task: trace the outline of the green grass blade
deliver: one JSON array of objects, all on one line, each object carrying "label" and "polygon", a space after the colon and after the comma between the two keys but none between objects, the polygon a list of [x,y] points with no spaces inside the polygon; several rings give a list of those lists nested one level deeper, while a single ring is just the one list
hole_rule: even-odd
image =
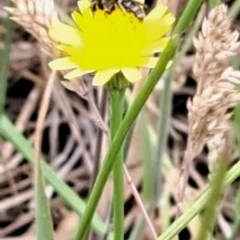
[{"label": "green grass blade", "polygon": [[232,21],[234,21],[238,15],[240,10],[240,0],[235,0],[232,5],[229,11],[229,15],[232,17]]},{"label": "green grass blade", "polygon": [[[81,216],[85,210],[86,204],[77,194],[73,192],[71,188],[62,180],[61,180],[46,162],[42,158],[41,164],[44,176],[49,183],[54,187],[56,191],[65,201],[77,214]],[[10,142],[15,148],[18,152],[22,154],[24,158],[25,158],[31,163],[33,163],[33,147],[23,135],[19,133],[9,119],[4,115],[0,121],[0,135]],[[107,231],[107,227],[99,217],[99,216],[95,215],[92,222],[92,227],[98,235],[103,235]]]},{"label": "green grass blade", "polygon": [[[230,237],[229,236],[229,240],[233,240],[236,239],[237,235],[239,234],[240,224],[240,187],[239,185],[238,190],[235,199],[234,210],[235,216],[234,223],[232,229],[232,233]],[[238,104],[234,109],[234,120],[235,134],[237,141],[238,149],[238,153],[240,153],[240,104]],[[239,13],[240,9],[240,0],[236,0],[232,5],[229,11],[229,14],[232,19],[232,23],[235,20]],[[235,70],[239,70],[238,58],[237,56],[233,56],[231,60],[232,66],[233,66]]]},{"label": "green grass blade", "polygon": [[45,193],[45,187],[44,181],[41,170],[40,164],[38,164],[38,166],[35,173],[36,181],[35,189],[36,193],[36,225],[37,239],[42,240],[53,240],[53,227],[49,206],[48,200]]},{"label": "green grass blade", "polygon": [[[191,207],[184,212],[177,220],[175,220],[172,224],[157,240],[170,240],[186,227],[189,222],[198,214],[201,212],[205,205],[208,199],[210,190],[208,188],[191,206]],[[239,161],[228,171],[224,180],[224,186],[228,185],[240,176],[240,161]]]},{"label": "green grass blade", "polygon": [[180,34],[188,28],[196,15],[199,9],[203,2],[203,0],[189,0],[189,1],[183,13],[177,23],[173,31],[173,34]]},{"label": "green grass blade", "polygon": [[215,166],[215,168],[212,174],[213,178],[210,184],[210,188],[208,198],[205,205],[204,212],[203,216],[201,220],[201,228],[199,229],[198,236],[197,240],[204,240],[211,239],[211,237],[213,233],[215,221],[216,220],[217,208],[218,208],[222,198],[224,181],[224,177],[226,173],[226,167],[228,160],[228,155],[225,151],[217,160]]},{"label": "green grass blade", "polygon": [[[239,185],[235,199],[234,210],[235,216],[234,223],[232,229],[232,233],[229,239],[230,240],[235,240],[239,232],[240,226],[240,187]],[[237,141],[238,149],[238,153],[240,153],[240,105],[239,103],[236,107],[235,105],[234,114],[234,120],[235,134]],[[235,57],[234,60],[233,65],[236,65],[235,69],[238,69],[237,59]]]},{"label": "green grass blade", "polygon": [[239,187],[235,198],[234,208],[235,218],[234,223],[232,229],[232,233],[228,240],[233,240],[237,239],[238,234],[239,236],[240,224],[240,189]]},{"label": "green grass blade", "polygon": [[153,209],[154,203],[154,181],[153,174],[152,174],[154,170],[153,157],[153,148],[152,143],[150,138],[151,138],[149,131],[149,125],[147,117],[146,111],[142,111],[142,112],[139,118],[139,127],[141,134],[141,146],[143,157],[142,155],[143,167],[143,195],[144,199],[148,206],[150,211],[147,212],[151,213],[151,209]]},{"label": "green grass blade", "polygon": [[42,152],[41,152],[43,128],[46,115],[49,107],[49,103],[51,96],[52,91],[54,84],[56,74],[57,73],[53,72],[50,77],[47,84],[41,101],[38,118],[37,118],[35,134],[34,141],[34,153],[33,157],[34,165],[34,183],[36,210],[35,208],[36,227],[37,239],[42,240],[53,240],[53,225],[49,206],[49,202],[45,192],[45,186],[44,179],[42,174],[41,159]]},{"label": "green grass blade", "polygon": [[209,0],[209,4],[211,8],[213,8],[221,4],[221,0]]},{"label": "green grass blade", "polygon": [[7,78],[8,67],[10,54],[11,38],[12,34],[12,21],[11,21],[8,16],[4,21],[4,23],[3,24],[6,30],[6,32],[3,38],[4,47],[3,50],[0,51],[0,118],[4,112],[5,102],[6,98]]},{"label": "green grass blade", "polygon": [[164,85],[163,90],[161,93],[160,100],[160,115],[158,120],[157,139],[157,145],[155,149],[154,160],[154,169],[153,173],[154,177],[154,191],[155,195],[154,199],[155,203],[155,207],[158,205],[162,189],[162,164],[164,156],[166,149],[168,133],[169,128],[169,124],[171,116],[171,112],[172,106],[171,107],[172,97],[172,91],[171,84],[172,80],[170,72],[172,72],[171,69],[174,69],[175,63],[174,61],[172,68],[168,70],[166,75],[162,81],[164,81]]}]

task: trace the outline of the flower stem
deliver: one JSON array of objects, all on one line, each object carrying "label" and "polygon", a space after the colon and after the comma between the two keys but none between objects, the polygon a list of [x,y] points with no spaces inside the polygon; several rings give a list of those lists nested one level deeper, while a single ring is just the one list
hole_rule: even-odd
[{"label": "flower stem", "polygon": [[[123,184],[123,153],[122,146],[115,158],[115,162],[113,168],[114,195],[114,240],[123,240],[124,236],[124,207]],[[109,89],[110,109],[110,127],[111,139],[113,139],[118,129],[122,119],[124,106],[124,97],[125,89]]]},{"label": "flower stem", "polygon": [[96,208],[103,190],[108,177],[112,169],[115,159],[122,144],[125,138],[145,103],[165,70],[167,64],[173,57],[177,48],[180,38],[179,34],[187,28],[195,16],[203,0],[190,0],[183,14],[180,18],[173,32],[174,35],[176,35],[169,43],[165,50],[161,55],[155,67],[151,72],[148,79],[144,85],[128,111],[121,124],[117,132],[105,157],[103,165],[98,175],[90,197],[88,201],[87,206],[82,218],[81,223],[78,229],[74,240],[78,240],[83,239],[88,229]]},{"label": "flower stem", "polygon": [[173,56],[177,47],[176,41],[171,40],[166,50],[162,53],[159,61],[155,69],[151,73],[149,79],[143,87],[141,91],[134,102],[121,123],[120,127],[115,135],[100,171],[98,175],[91,194],[88,201],[87,206],[82,219],[79,227],[75,236],[74,240],[80,240],[84,239],[85,234],[88,229],[94,213],[105,185],[108,177],[111,171],[115,161],[118,152],[121,147],[124,140],[131,127],[134,122],[147,99],[164,71],[166,66],[169,61]]}]

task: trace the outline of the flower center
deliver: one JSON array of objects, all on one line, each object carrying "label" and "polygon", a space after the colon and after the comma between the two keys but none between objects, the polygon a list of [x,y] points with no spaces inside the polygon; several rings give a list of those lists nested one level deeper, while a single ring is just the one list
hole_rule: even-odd
[{"label": "flower center", "polygon": [[[93,20],[92,24],[86,29],[82,32],[84,43],[84,62],[87,63],[92,67],[96,69],[129,67],[137,65],[135,64],[140,55],[142,49],[144,45],[144,29],[141,22],[135,17],[132,13],[124,12],[117,7],[110,15],[102,10],[99,10],[94,13]],[[86,58],[88,61],[86,62]]]}]

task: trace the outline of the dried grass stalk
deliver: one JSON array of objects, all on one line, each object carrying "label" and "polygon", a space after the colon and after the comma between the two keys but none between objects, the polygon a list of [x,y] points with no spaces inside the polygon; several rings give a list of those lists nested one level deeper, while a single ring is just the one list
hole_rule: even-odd
[{"label": "dried grass stalk", "polygon": [[233,108],[239,100],[240,95],[238,90],[236,88],[236,84],[240,83],[239,79],[240,73],[228,67],[229,65],[229,57],[235,55],[240,46],[240,42],[238,42],[239,34],[237,31],[232,31],[231,26],[231,21],[228,16],[228,8],[223,4],[215,8],[209,13],[208,19],[205,19],[202,26],[202,32],[199,34],[198,39],[194,39],[194,43],[196,50],[196,59],[193,67],[193,71],[197,81],[197,90],[195,95],[192,100],[189,100],[187,105],[189,113],[188,115],[189,123],[189,137],[190,139],[193,157],[200,153],[204,144],[206,144],[211,138],[215,138],[221,139],[225,132],[229,127],[229,120],[233,113],[229,109]]},{"label": "dried grass stalk", "polygon": [[180,190],[179,195],[180,206],[183,199],[185,189],[188,177],[189,165],[193,158],[200,153],[204,145],[209,142],[210,150],[210,155],[211,160],[215,160],[224,141],[225,132],[230,128],[230,119],[232,115],[231,107],[232,109],[240,99],[240,94],[235,85],[240,83],[240,72],[229,68],[229,57],[235,55],[240,45],[238,41],[239,33],[231,29],[231,21],[228,15],[228,10],[226,5],[223,4],[211,10],[207,18],[203,21],[202,30],[199,34],[197,39],[194,39],[194,45],[196,49],[196,56],[193,70],[197,83],[197,90],[195,96],[187,102],[189,126],[189,134],[188,143],[183,166],[182,174],[179,186]]},{"label": "dried grass stalk", "polygon": [[11,19],[24,27],[24,29],[34,36],[38,41],[43,51],[49,55],[58,56],[61,54],[56,48],[57,42],[52,39],[49,35],[49,29],[54,19],[58,19],[57,12],[53,0],[12,0],[16,8],[4,7],[8,12],[12,14]]}]

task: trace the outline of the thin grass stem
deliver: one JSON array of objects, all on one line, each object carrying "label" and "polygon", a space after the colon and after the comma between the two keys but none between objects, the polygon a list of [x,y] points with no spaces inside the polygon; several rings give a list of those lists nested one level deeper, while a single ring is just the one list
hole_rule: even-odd
[{"label": "thin grass stem", "polygon": [[[0,51],[0,118],[4,112],[6,98],[7,84],[7,77],[8,67],[10,55],[10,51],[12,32],[12,21],[8,18],[10,17],[6,17],[3,23],[4,27],[5,27],[6,31],[3,38],[3,42],[4,46],[3,50]],[[7,2],[10,4],[10,1]]]},{"label": "thin grass stem", "polygon": [[229,14],[232,18],[232,21],[234,21],[239,14],[240,8],[240,0],[235,0],[229,10]]},{"label": "thin grass stem", "polygon": [[221,0],[209,0],[209,4],[211,8],[213,8],[221,4]]},{"label": "thin grass stem", "polygon": [[[152,144],[150,138],[148,123],[146,113],[147,112],[143,111],[142,112],[139,119],[139,128],[141,132],[141,142],[143,157],[143,170],[144,168],[143,177],[143,196],[146,203],[149,208],[153,208],[154,202],[154,179],[153,174],[152,174],[154,170],[153,157],[153,149]],[[150,210],[149,213],[151,213]]]},{"label": "thin grass stem", "polygon": [[213,178],[212,183],[210,186],[209,194],[207,199],[203,217],[201,221],[201,225],[198,236],[197,240],[205,240],[209,239],[209,236],[212,236],[213,229],[216,216],[217,208],[220,202],[220,200],[222,196],[223,187],[224,183],[224,177],[226,173],[226,165],[228,158],[227,154],[225,152],[224,156],[220,156],[216,163],[216,165],[215,169],[213,173]]},{"label": "thin grass stem", "polygon": [[171,111],[171,102],[172,98],[171,85],[171,80],[170,71],[167,71],[167,76],[163,78],[164,84],[163,91],[162,91],[160,99],[160,111],[161,109],[160,116],[158,122],[157,146],[156,146],[154,158],[154,179],[155,207],[157,206],[159,201],[162,185],[162,167],[163,157],[165,153],[166,148],[167,138],[169,126]]},{"label": "thin grass stem", "polygon": [[50,212],[49,203],[45,193],[45,184],[42,172],[41,161],[41,151],[42,135],[44,123],[48,108],[51,95],[53,89],[54,83],[56,76],[56,72],[52,72],[47,84],[41,103],[40,107],[39,114],[37,121],[34,142],[34,170],[35,190],[36,212],[36,225],[37,239],[42,240],[53,240],[53,225]]},{"label": "thin grass stem", "polygon": [[[205,205],[208,199],[210,192],[210,191],[209,187],[207,187],[204,193],[192,204],[190,208],[189,208],[176,220],[175,220],[161,236],[159,236],[157,240],[170,240],[186,227],[189,222],[198,214],[201,212]],[[232,182],[237,178],[240,176],[240,161],[238,161],[227,173],[224,179],[224,187]]]}]

